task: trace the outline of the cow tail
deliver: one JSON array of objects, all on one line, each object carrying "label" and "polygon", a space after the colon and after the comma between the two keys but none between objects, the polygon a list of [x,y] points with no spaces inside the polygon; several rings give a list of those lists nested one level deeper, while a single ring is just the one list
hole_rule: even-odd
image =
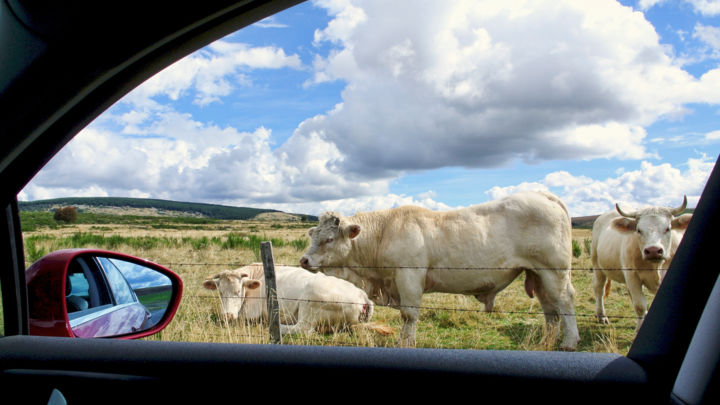
[{"label": "cow tail", "polygon": [[611,281],[608,277],[606,284],[605,285],[605,291],[604,296],[606,299],[609,295],[611,290]]}]

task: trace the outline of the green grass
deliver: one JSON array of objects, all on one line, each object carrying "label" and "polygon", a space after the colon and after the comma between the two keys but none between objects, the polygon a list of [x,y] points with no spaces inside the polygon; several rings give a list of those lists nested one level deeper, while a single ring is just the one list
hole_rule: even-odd
[{"label": "green grass", "polygon": [[167,291],[154,293],[142,295],[138,294],[138,298],[141,303],[150,311],[152,311],[167,308],[171,298],[172,290]]},{"label": "green grass", "polygon": [[159,248],[170,249],[177,249],[188,248],[195,251],[203,251],[212,246],[227,250],[240,249],[247,249],[256,252],[256,260],[260,259],[259,248],[262,241],[270,241],[274,247],[291,247],[298,251],[302,251],[307,248],[309,240],[302,238],[287,240],[281,238],[232,232],[220,237],[214,237],[210,238],[206,236],[196,237],[138,236],[125,236],[114,234],[107,235],[103,233],[85,232],[76,232],[66,236],[54,236],[41,234],[27,236],[24,240],[26,260],[32,263],[49,252],[62,249],[73,248],[95,248],[120,251],[128,248],[141,251]]}]

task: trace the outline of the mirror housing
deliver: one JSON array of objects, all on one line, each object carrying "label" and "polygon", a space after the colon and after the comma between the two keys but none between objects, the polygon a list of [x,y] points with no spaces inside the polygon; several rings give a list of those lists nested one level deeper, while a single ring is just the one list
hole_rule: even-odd
[{"label": "mirror housing", "polygon": [[96,249],[66,249],[49,253],[26,269],[26,282],[28,295],[30,335],[66,337],[98,337],[128,339],[142,338],[158,332],[167,326],[177,311],[182,295],[183,283],[179,276],[171,270],[150,261],[116,252]]}]

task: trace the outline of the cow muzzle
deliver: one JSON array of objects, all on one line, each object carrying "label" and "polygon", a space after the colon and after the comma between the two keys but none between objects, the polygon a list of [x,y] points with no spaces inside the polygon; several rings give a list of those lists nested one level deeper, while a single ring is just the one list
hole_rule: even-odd
[{"label": "cow muzzle", "polygon": [[665,259],[664,250],[662,247],[655,246],[646,247],[643,251],[643,255],[645,260],[652,261],[661,261]]},{"label": "cow muzzle", "polygon": [[303,268],[312,272],[317,272],[317,267],[313,267],[310,263],[310,261],[308,257],[304,256],[300,259],[300,266]]}]

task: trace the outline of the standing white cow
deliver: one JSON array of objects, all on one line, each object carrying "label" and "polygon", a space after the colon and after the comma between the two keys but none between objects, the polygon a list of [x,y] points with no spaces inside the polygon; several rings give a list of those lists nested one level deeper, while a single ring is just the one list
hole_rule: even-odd
[{"label": "standing white cow", "polygon": [[548,324],[553,327],[562,318],[562,349],[574,350],[579,340],[574,311],[574,289],[571,283],[571,223],[566,207],[559,198],[549,193],[530,192],[515,194],[499,200],[452,211],[440,212],[409,206],[358,214],[348,218],[331,211],[322,215],[317,226],[307,231],[313,242],[300,261],[302,267],[343,278],[364,289],[376,303],[398,307],[404,322],[400,345],[414,346],[419,310],[423,293],[434,292],[457,293],[472,295],[485,304],[485,311],[492,311],[495,296],[525,270],[526,276],[525,288],[530,298],[537,294]]},{"label": "standing white cow", "polygon": [[[368,322],[373,314],[374,305],[365,292],[347,281],[322,274],[314,274],[298,267],[284,266],[275,266],[275,273],[282,334],[305,333],[315,330],[331,331],[335,329],[361,324],[381,334],[392,334],[392,329],[385,325]],[[208,289],[219,291],[223,313],[223,318],[229,321],[241,320],[256,321],[267,319],[267,303],[264,286],[264,270],[261,263],[256,263],[233,270],[226,270],[205,280],[203,286]]]},{"label": "standing white cow", "polygon": [[604,298],[609,291],[610,280],[626,284],[637,316],[636,331],[640,328],[647,311],[647,301],[642,289],[643,285],[654,294],[658,289],[677,247],[692,216],[691,214],[680,215],[688,204],[685,196],[682,204],[679,208],[651,207],[631,212],[624,212],[616,203],[616,209],[601,215],[595,220],[592,232],[591,257],[593,268],[593,283],[596,300],[596,312],[598,322],[605,324],[609,323],[604,307]]}]

